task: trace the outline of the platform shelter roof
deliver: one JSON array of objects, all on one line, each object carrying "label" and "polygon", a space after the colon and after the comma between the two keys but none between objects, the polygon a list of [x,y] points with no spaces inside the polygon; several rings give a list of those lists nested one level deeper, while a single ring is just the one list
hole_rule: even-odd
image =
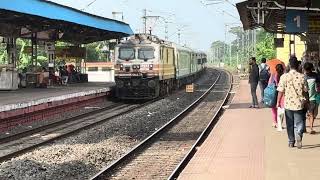
[{"label": "platform shelter roof", "polygon": [[295,34],[286,31],[286,18],[288,10],[294,10],[306,12],[308,28],[306,33],[311,34],[320,34],[320,0],[272,0],[274,1],[266,0],[248,0],[236,4],[244,30],[255,29],[253,28],[262,27],[269,32],[278,33]]},{"label": "platform shelter roof", "polygon": [[32,34],[36,33],[38,39],[49,40],[58,40],[75,43],[87,43],[104,40],[121,38],[133,34],[133,32],[129,25],[123,22],[94,15],[75,9],[52,2],[44,0],[0,0],[0,35],[3,36],[30,38]]}]

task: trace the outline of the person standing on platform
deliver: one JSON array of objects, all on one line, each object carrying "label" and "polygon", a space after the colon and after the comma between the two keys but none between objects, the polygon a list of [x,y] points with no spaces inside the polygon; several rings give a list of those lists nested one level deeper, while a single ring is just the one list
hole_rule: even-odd
[{"label": "person standing on platform", "polygon": [[68,74],[67,70],[64,66],[64,69],[63,67],[59,67],[59,71],[61,79],[62,86],[63,85],[67,85],[69,77]]},{"label": "person standing on platform", "polygon": [[263,105],[264,101],[263,103],[264,95],[264,89],[267,87],[269,78],[270,78],[270,69],[268,65],[266,63],[266,58],[262,58],[261,60],[261,64],[259,66],[259,84],[261,92],[261,102]]},{"label": "person standing on platform", "polygon": [[315,134],[315,132],[313,128],[314,124],[315,117],[317,117],[318,113],[318,104],[316,103],[317,85],[319,82],[317,75],[315,72],[313,72],[314,67],[312,63],[308,62],[304,63],[305,78],[308,84],[308,89],[309,99],[310,103],[308,107],[307,116],[309,122],[310,130],[310,134]]},{"label": "person standing on platform", "polygon": [[[282,115],[279,111],[278,113],[278,109],[283,111],[284,105],[284,95],[280,100],[279,108],[278,106],[276,106],[271,108],[272,115],[273,121],[273,127],[276,128],[278,127],[278,130],[281,131],[282,129],[282,125],[283,113]],[[278,64],[277,66],[276,64],[276,73],[271,75],[271,76],[269,79],[268,85],[274,83],[276,86],[277,87],[279,83],[281,77],[284,73],[284,68],[282,64]],[[278,122],[279,121],[281,122]]]},{"label": "person standing on platform", "polygon": [[252,101],[252,106],[251,104],[250,108],[259,108],[258,103],[258,101],[256,91],[258,85],[259,79],[259,68],[256,62],[256,58],[254,57],[253,56],[250,60],[249,65],[250,65],[249,72],[249,82],[251,91]]},{"label": "person standing on platform", "polygon": [[289,146],[290,148],[294,147],[295,143],[296,143],[297,148],[301,149],[302,145],[302,141],[304,128],[304,119],[306,114],[304,110],[308,103],[308,99],[309,99],[307,94],[308,90],[307,88],[307,84],[305,80],[304,75],[298,72],[299,64],[296,57],[292,57],[289,61],[290,68],[289,72],[281,76],[279,84],[277,89],[279,93],[278,92],[278,96],[277,107],[280,107],[281,102],[281,98],[285,95],[285,112],[287,131],[289,142]]}]

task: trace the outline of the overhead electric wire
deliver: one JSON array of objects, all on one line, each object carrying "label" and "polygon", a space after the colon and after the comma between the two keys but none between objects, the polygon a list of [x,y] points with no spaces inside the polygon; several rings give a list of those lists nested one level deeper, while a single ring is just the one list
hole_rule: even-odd
[{"label": "overhead electric wire", "polygon": [[236,5],[228,0],[225,0],[226,2],[235,7],[236,7]]},{"label": "overhead electric wire", "polygon": [[91,6],[91,5],[97,1],[98,0],[94,0],[92,1],[83,8],[80,10],[83,11],[87,8]]},{"label": "overhead electric wire", "polygon": [[[235,16],[230,13],[228,13],[228,12],[223,10],[219,8],[217,8],[219,12],[223,14],[223,15],[226,14],[230,16],[231,17],[235,18],[235,19],[239,20],[239,18]],[[211,4],[207,4],[203,1],[200,1],[201,4],[206,8],[208,8],[209,5],[211,5]],[[218,4],[222,3],[222,0],[220,1],[216,1],[216,4]],[[227,2],[231,3],[233,5],[229,0],[224,0]],[[212,12],[210,11],[209,11],[210,13]]]}]

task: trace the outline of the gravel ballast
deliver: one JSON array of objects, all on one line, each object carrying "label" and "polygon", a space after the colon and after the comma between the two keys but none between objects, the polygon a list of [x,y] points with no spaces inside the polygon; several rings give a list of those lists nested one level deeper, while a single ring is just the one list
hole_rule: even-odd
[{"label": "gravel ballast", "polygon": [[[188,94],[182,90],[163,99],[148,105],[144,107],[95,127],[81,132],[70,137],[56,141],[48,145],[44,146],[18,157],[13,158],[9,161],[0,163],[0,179],[14,179],[18,180],[35,179],[86,179],[96,173],[129,150],[166,123],[189,105],[203,93],[200,91]],[[208,69],[200,79],[195,83],[200,85],[213,83],[218,74],[216,70]]]}]

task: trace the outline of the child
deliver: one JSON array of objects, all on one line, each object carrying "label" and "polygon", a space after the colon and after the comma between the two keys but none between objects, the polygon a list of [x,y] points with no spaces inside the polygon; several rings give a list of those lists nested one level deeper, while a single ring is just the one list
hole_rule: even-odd
[{"label": "child", "polygon": [[314,68],[312,63],[306,62],[304,65],[305,74],[305,78],[308,84],[309,103],[307,114],[307,116],[310,126],[310,134],[314,134],[316,133],[313,128],[314,124],[314,119],[317,117],[318,113],[318,105],[316,102],[315,95],[316,97],[317,91],[317,82],[318,84],[317,74],[311,70]]}]

